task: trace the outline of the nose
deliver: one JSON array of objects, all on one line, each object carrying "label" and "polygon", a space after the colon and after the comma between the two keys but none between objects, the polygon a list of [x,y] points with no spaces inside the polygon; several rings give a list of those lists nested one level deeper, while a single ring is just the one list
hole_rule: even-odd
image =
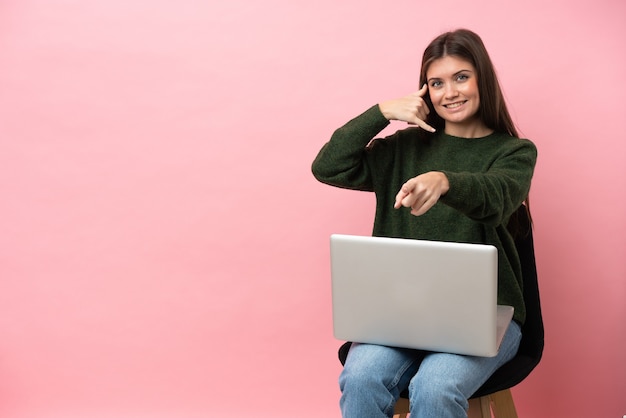
[{"label": "nose", "polygon": [[446,99],[454,98],[458,96],[458,91],[454,83],[446,83],[445,88],[445,95]]}]

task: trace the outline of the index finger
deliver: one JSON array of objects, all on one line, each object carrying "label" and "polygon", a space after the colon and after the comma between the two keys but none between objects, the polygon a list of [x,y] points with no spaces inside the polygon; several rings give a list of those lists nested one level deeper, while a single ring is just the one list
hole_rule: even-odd
[{"label": "index finger", "polygon": [[407,184],[408,180],[407,183],[403,184],[402,186],[396,195],[395,200],[394,207],[395,209],[399,209],[402,205],[403,200],[410,194],[410,189]]}]

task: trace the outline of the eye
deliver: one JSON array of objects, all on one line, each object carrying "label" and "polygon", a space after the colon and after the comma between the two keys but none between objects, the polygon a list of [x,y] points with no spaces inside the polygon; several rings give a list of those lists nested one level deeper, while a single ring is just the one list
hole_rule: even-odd
[{"label": "eye", "polygon": [[465,81],[469,79],[469,75],[465,74],[458,74],[456,78],[456,80],[461,82]]},{"label": "eye", "polygon": [[442,86],[443,83],[441,81],[437,80],[434,80],[430,82],[430,87],[434,88],[438,88]]}]

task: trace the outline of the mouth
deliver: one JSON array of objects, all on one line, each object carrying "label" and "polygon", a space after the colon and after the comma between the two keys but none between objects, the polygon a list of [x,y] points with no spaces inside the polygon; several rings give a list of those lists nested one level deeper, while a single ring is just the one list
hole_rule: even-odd
[{"label": "mouth", "polygon": [[446,104],[443,106],[448,109],[455,109],[460,107],[468,101],[466,100],[462,101]]}]

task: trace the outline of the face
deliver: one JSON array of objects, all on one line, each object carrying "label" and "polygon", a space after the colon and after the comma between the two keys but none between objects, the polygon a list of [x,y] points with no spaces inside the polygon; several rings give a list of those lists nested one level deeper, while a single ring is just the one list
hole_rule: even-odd
[{"label": "face", "polygon": [[459,136],[471,136],[484,129],[484,124],[476,117],[480,106],[480,101],[477,76],[474,66],[466,60],[453,56],[445,56],[432,62],[427,70],[426,74],[429,93],[434,109],[440,117],[444,119],[446,133]]}]

